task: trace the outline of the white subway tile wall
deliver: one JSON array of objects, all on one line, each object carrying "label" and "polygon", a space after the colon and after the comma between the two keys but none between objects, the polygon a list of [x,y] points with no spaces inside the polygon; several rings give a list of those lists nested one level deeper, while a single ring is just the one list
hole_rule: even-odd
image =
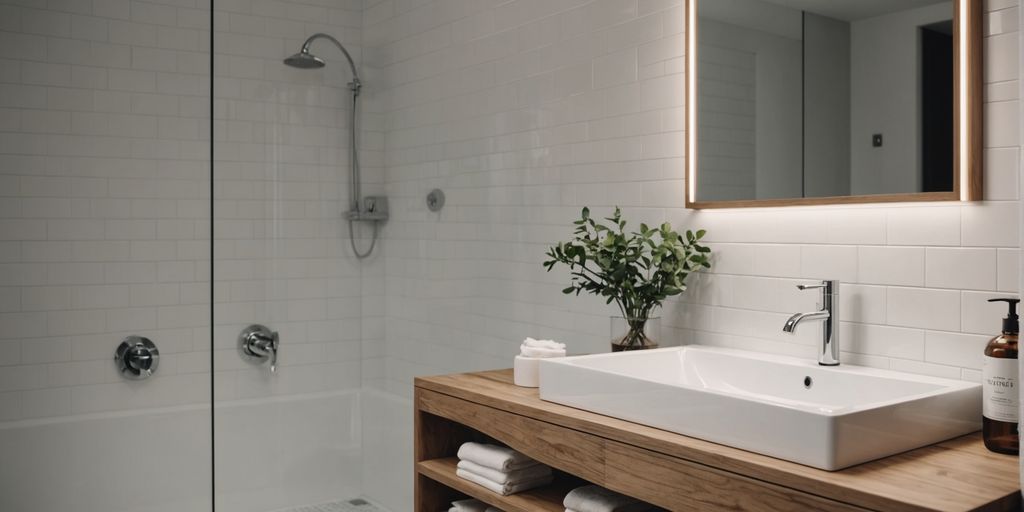
[{"label": "white subway tile wall", "polygon": [[[816,294],[796,292],[795,285],[810,279],[841,278],[844,355],[849,362],[977,381],[979,340],[999,329],[1004,307],[985,303],[986,298],[1016,294],[1018,274],[1018,8],[1015,0],[985,2],[986,202],[975,204],[881,205],[716,211],[684,210],[683,17],[681,0],[580,0],[552,2],[503,1],[367,0],[364,19],[366,66],[378,80],[373,103],[383,118],[383,169],[394,212],[384,232],[386,352],[383,389],[409,397],[413,376],[508,366],[522,337],[551,337],[567,342],[574,354],[606,350],[611,310],[593,297],[563,297],[566,270],[542,271],[545,247],[570,235],[572,221],[584,205],[601,215],[619,204],[633,223],[670,221],[682,227],[705,228],[715,253],[713,271],[694,278],[683,299],[670,301],[662,313],[665,343],[702,343],[813,357],[817,339],[813,329],[791,336],[780,331],[787,314],[814,308]],[[423,197],[434,186],[446,190],[447,206],[438,215],[427,210]]]},{"label": "white subway tile wall", "polygon": [[[341,40],[359,67],[362,60],[362,0],[214,0],[213,178],[214,302],[214,394],[218,407],[214,448],[216,456],[217,511],[281,510],[358,495],[361,490],[360,390],[362,377],[363,307],[362,265],[351,252],[343,214],[348,208],[351,95],[345,86],[352,78],[343,54],[327,40],[314,41],[310,51],[328,62],[324,69],[304,70],[287,67],[281,60],[299,51],[308,36],[323,31]],[[245,325],[260,323],[280,333],[279,366],[275,375],[266,363],[255,365],[240,358],[236,338]],[[251,453],[254,444],[263,445],[269,440],[275,447]],[[373,163],[373,154],[360,154],[364,165]],[[251,414],[236,405],[254,403]],[[364,127],[374,119],[361,114]],[[358,244],[368,245],[361,229]],[[176,269],[167,269],[173,281]]]},{"label": "white subway tile wall", "polygon": [[[4,196],[0,212],[0,341],[6,352],[0,360],[0,392],[6,421],[209,402],[209,387],[201,376],[209,371],[209,104],[208,13],[208,2],[187,1],[169,5],[133,1],[29,2],[2,1],[0,7],[0,106],[0,196]],[[112,349],[128,334],[144,335],[158,342],[163,357],[156,377],[145,383],[126,384],[114,369]]]},{"label": "white subway tile wall", "polygon": [[[215,0],[214,5],[214,252],[214,337],[217,399],[250,398],[352,389],[361,386],[362,284],[360,265],[351,252],[342,213],[348,209],[351,94],[344,85],[352,79],[343,54],[328,41],[313,42],[311,52],[327,60],[327,67],[310,71],[284,66],[282,58],[298,52],[308,35],[326,32],[341,40],[360,66],[362,0]],[[252,323],[261,323],[280,333],[279,374],[271,376],[268,365],[254,365],[238,358],[237,337],[241,329]]]},{"label": "white subway tile wall", "polygon": [[[702,50],[698,57],[698,119],[702,151],[698,172],[701,197],[707,200],[724,200],[733,198],[756,197],[756,176],[757,102],[757,53],[720,45],[721,40],[738,45],[733,33],[718,23],[708,20],[709,26],[700,32]],[[668,146],[677,147],[668,139]]]},{"label": "white subway tile wall", "polygon": [[[0,4],[0,260],[0,396],[5,421],[209,402],[210,340],[210,0],[44,2],[3,0]],[[342,39],[359,62],[361,55],[361,0],[220,0],[215,3],[215,218],[217,284],[215,288],[217,399],[250,398],[357,388],[361,383],[362,281],[339,216],[347,206],[349,78],[341,53],[329,46],[315,46],[331,64],[326,70],[300,71],[282,65],[283,56],[296,52],[307,35],[324,30]],[[157,374],[145,383],[123,382],[111,360],[116,344],[127,334],[141,334],[156,341],[163,355]],[[239,330],[250,323],[264,323],[282,333],[281,373],[271,379],[267,369],[240,361],[235,344]]]}]

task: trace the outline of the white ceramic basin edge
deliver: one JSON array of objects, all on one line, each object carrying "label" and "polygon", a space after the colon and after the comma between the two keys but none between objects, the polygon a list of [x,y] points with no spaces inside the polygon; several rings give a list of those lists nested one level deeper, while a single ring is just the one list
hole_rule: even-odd
[{"label": "white ceramic basin edge", "polygon": [[836,470],[977,431],[981,416],[981,386],[975,383],[848,365],[824,367],[803,359],[722,348],[692,345],[654,350],[543,360],[540,365],[540,397],[546,400],[823,469]]}]

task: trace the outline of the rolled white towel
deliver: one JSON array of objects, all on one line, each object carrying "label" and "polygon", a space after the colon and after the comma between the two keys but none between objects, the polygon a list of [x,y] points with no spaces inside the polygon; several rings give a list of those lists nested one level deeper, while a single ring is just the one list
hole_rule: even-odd
[{"label": "rolled white towel", "polygon": [[462,469],[456,469],[456,476],[477,484],[497,494],[506,496],[549,484],[553,479],[552,475],[522,481],[514,483],[499,484],[475,473]]},{"label": "rolled white towel", "polygon": [[577,512],[640,512],[650,510],[652,506],[643,502],[596,485],[589,485],[574,489],[567,494],[563,502],[565,508]]},{"label": "rolled white towel", "polygon": [[467,460],[482,466],[503,472],[508,472],[523,469],[538,464],[536,461],[510,448],[502,446],[470,442],[466,442],[460,446],[457,455],[460,460]]},{"label": "rolled white towel", "polygon": [[551,467],[541,464],[537,464],[521,469],[507,472],[499,471],[480,465],[468,460],[462,460],[458,462],[457,467],[469,471],[486,478],[498,484],[514,483],[552,475]]},{"label": "rolled white towel", "polygon": [[452,506],[449,510],[449,512],[486,512],[489,507],[486,503],[476,499],[466,499],[452,502]]}]

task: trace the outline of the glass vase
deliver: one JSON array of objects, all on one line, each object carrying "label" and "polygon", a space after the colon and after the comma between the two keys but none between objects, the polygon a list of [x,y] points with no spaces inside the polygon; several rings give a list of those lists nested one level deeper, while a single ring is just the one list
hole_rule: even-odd
[{"label": "glass vase", "polygon": [[661,335],[661,317],[639,318],[627,318],[614,315],[611,319],[611,346],[612,352],[658,348]]}]

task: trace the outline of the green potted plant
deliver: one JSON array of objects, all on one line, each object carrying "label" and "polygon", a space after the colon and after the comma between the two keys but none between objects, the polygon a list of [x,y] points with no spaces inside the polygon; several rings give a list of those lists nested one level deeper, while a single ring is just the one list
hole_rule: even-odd
[{"label": "green potted plant", "polygon": [[640,223],[638,231],[626,232],[620,209],[616,207],[612,216],[605,218],[610,224],[606,225],[591,219],[589,208],[584,207],[579,220],[574,221],[575,228],[572,239],[549,248],[544,265],[549,272],[559,263],[568,265],[572,283],[562,293],[579,295],[582,290],[603,297],[607,304],[616,303],[623,316],[612,318],[612,351],[656,348],[659,326],[656,318],[651,316],[666,298],[680,294],[686,289],[685,279],[691,272],[710,267],[709,259],[710,249],[698,243],[705,234],[704,230],[679,234],[666,222],[656,229]]}]

